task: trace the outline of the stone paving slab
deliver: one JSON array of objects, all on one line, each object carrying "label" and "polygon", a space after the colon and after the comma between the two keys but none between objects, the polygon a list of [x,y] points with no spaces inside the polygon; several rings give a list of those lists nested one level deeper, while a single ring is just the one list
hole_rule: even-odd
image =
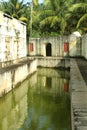
[{"label": "stone paving slab", "polygon": [[77,60],[71,59],[71,63],[70,61],[71,67],[70,73],[71,77],[70,79],[71,93],[71,105],[72,109],[71,107],[72,117],[72,130],[87,130],[87,86],[81,74],[76,61]]}]

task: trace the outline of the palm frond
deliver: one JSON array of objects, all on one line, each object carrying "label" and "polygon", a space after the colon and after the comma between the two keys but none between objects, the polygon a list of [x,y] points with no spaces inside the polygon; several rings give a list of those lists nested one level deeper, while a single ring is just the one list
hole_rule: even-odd
[{"label": "palm frond", "polygon": [[55,24],[56,26],[56,22],[57,24],[60,20],[57,16],[53,16],[55,17],[52,17],[51,27],[53,27]]},{"label": "palm frond", "polygon": [[48,16],[50,17],[47,17],[40,22],[40,27],[42,27],[46,25],[46,24],[50,24],[53,18],[54,17]]},{"label": "palm frond", "polygon": [[[78,22],[77,27],[78,28],[85,22],[87,22],[87,14],[84,14],[80,19]],[[87,28],[87,27],[86,26],[86,28]]]},{"label": "palm frond", "polygon": [[54,12],[51,10],[44,10],[40,12],[39,15],[39,16],[41,20],[45,19],[45,18],[50,16],[54,16]]},{"label": "palm frond", "polygon": [[38,0],[33,0],[33,5],[36,6],[38,5]]},{"label": "palm frond", "polygon": [[27,18],[22,16],[22,17],[19,18],[20,21],[27,22],[28,19]]},{"label": "palm frond", "polygon": [[50,27],[53,27],[57,22],[58,24],[59,20],[57,16],[56,17],[54,16],[51,16],[47,17],[43,20],[40,22],[40,27],[42,27],[46,25],[50,25]]},{"label": "palm frond", "polygon": [[70,12],[76,13],[77,11],[77,13],[83,11],[87,11],[87,4],[82,3],[79,3],[75,4],[71,7],[69,9]]}]

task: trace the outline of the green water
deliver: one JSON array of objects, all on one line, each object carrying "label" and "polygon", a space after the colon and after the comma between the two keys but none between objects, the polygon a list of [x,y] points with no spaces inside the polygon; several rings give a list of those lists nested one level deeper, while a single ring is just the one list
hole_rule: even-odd
[{"label": "green water", "polygon": [[44,69],[38,69],[38,71],[28,79],[26,80],[19,86],[11,92],[4,97],[0,99],[0,130],[71,130],[70,125],[70,98],[69,77],[69,73],[66,71],[61,71],[50,69],[46,69],[42,68]]}]

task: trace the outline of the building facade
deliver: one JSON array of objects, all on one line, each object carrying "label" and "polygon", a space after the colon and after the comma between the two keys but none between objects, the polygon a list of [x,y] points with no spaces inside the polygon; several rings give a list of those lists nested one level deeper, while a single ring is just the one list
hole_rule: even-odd
[{"label": "building facade", "polygon": [[0,62],[4,62],[13,61],[26,56],[27,51],[26,44],[26,24],[8,15],[3,13],[4,12],[0,12]]},{"label": "building facade", "polygon": [[62,57],[77,56],[81,56],[82,54],[81,49],[82,51],[82,44],[80,38],[79,38],[75,35],[73,34],[69,36],[50,37],[34,38],[30,38],[29,40],[29,44],[28,48],[29,52],[29,56],[40,56],[47,57],[45,56],[54,57]]},{"label": "building facade", "polygon": [[[32,55],[40,56],[63,56],[64,54],[64,53],[63,49],[64,51],[63,43],[65,39],[66,44],[67,43],[66,39],[67,40],[65,36],[64,39],[62,37],[43,37],[45,38],[41,37],[43,38],[30,38],[29,43],[29,55],[30,55],[34,56]],[[68,54],[68,49],[67,51],[67,56]]]}]

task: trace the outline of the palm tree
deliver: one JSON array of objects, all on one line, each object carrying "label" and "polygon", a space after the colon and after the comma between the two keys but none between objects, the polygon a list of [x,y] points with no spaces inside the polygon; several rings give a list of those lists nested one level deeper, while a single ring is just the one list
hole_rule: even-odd
[{"label": "palm tree", "polygon": [[39,4],[38,1],[39,0],[32,0],[34,6],[37,6]]},{"label": "palm tree", "polygon": [[41,30],[48,31],[49,33],[52,32],[56,32],[62,35],[64,34],[64,32],[66,25],[66,14],[68,10],[69,2],[68,0],[67,1],[65,0],[57,0],[55,1],[51,0],[47,0],[46,2],[45,0],[44,8],[44,12],[41,12],[41,19],[42,17],[40,24]]},{"label": "palm tree", "polygon": [[32,36],[36,36],[36,37],[40,35],[40,29],[39,25],[40,21],[40,17],[39,17],[41,12],[43,8],[42,9],[42,4],[40,4],[39,5],[38,0],[33,0],[33,4],[32,15]]},{"label": "palm tree", "polygon": [[73,4],[71,8],[69,8],[69,13],[68,18],[72,20],[72,23],[68,25],[72,25],[72,29],[73,31],[78,30],[82,33],[86,33],[87,31],[87,23],[86,25],[87,21],[87,2],[81,2],[83,3],[79,3]]},{"label": "palm tree", "polygon": [[86,3],[87,1],[87,0],[71,0],[72,5],[73,4],[80,3]]},{"label": "palm tree", "polygon": [[10,0],[7,2],[2,1],[1,6],[2,4],[2,6],[1,10],[6,13],[13,17],[14,17],[22,21],[27,21],[27,18],[25,16],[26,7],[25,9],[26,5],[25,7],[24,2],[23,0],[22,1],[18,0]]}]

